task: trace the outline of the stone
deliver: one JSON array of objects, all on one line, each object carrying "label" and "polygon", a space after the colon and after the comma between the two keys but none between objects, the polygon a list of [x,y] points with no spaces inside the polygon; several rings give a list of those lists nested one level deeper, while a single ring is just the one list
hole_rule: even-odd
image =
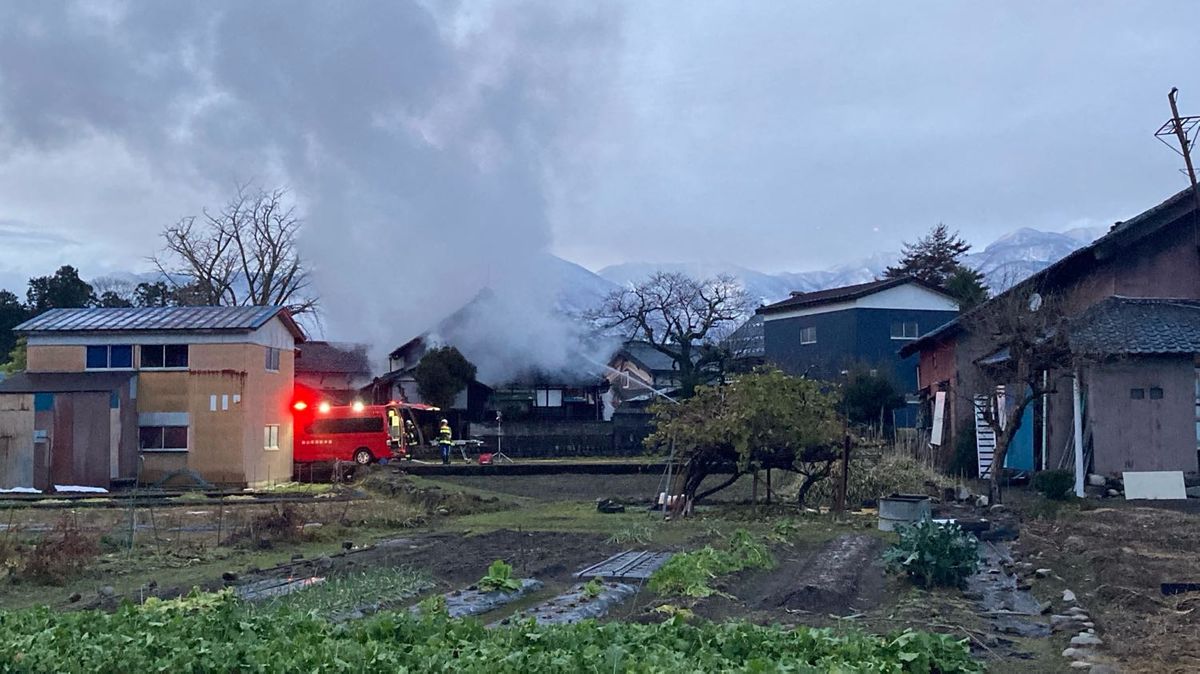
[{"label": "stone", "polygon": [[1081,625],[1086,628],[1094,628],[1095,626],[1093,622],[1087,621],[1086,622],[1082,622]]},{"label": "stone", "polygon": [[1063,542],[1063,547],[1070,552],[1079,553],[1086,551],[1087,547],[1086,541],[1081,537],[1077,535],[1069,535]]},{"label": "stone", "polygon": [[1039,568],[1034,572],[1036,577],[1041,578],[1045,578],[1051,574],[1051,570],[1047,568]]},{"label": "stone", "polygon": [[977,507],[983,508],[988,507],[989,503],[989,497],[986,495],[979,495],[975,501]]},{"label": "stone", "polygon": [[1047,601],[1039,604],[1039,613],[1043,615],[1049,613],[1052,608],[1052,603]]},{"label": "stone", "polygon": [[342,549],[347,551],[352,550],[354,546],[352,541],[343,541],[342,545]]},{"label": "stone", "polygon": [[997,513],[1001,512],[1005,512],[1009,510],[1008,507],[1003,504],[998,503],[990,506],[989,510]]},{"label": "stone", "polygon": [[1072,624],[1079,625],[1080,623],[1079,619],[1073,616],[1067,615],[1055,614],[1050,616],[1050,623],[1052,627],[1059,627],[1057,626]]},{"label": "stone", "polygon": [[70,595],[67,600],[70,603],[75,603],[79,601],[83,597],[79,592],[75,592]]},{"label": "stone", "polygon": [[1070,644],[1073,646],[1099,646],[1103,644],[1103,642],[1100,638],[1093,634],[1085,633],[1081,633],[1071,639]]},{"label": "stone", "polygon": [[1073,669],[1092,669],[1092,663],[1087,661],[1078,660],[1070,663],[1070,667]]},{"label": "stone", "polygon": [[960,501],[966,501],[971,499],[972,495],[969,489],[965,486],[959,485],[956,489],[956,499]]},{"label": "stone", "polygon": [[232,582],[237,581],[239,576],[236,572],[230,571],[226,571],[222,573],[222,580],[228,582]]},{"label": "stone", "polygon": [[111,586],[103,586],[98,589],[98,594],[103,597],[113,597],[116,593],[115,589]]},{"label": "stone", "polygon": [[1096,487],[1107,487],[1107,478],[1102,475],[1094,474],[1089,474],[1087,477],[1088,485]]},{"label": "stone", "polygon": [[322,571],[326,571],[332,568],[333,564],[333,560],[327,555],[323,555],[315,560],[315,566]]},{"label": "stone", "polygon": [[1065,658],[1079,660],[1094,658],[1094,652],[1087,649],[1069,647],[1062,651],[1062,657]]},{"label": "stone", "polygon": [[1066,609],[1066,613],[1071,614],[1085,614],[1087,610],[1080,606],[1073,606]]},{"label": "stone", "polygon": [[1119,497],[1121,494],[1121,492],[1115,489],[1107,489],[1107,497]]},{"label": "stone", "polygon": [[1062,594],[1062,601],[1070,603],[1074,603],[1076,600],[1076,596],[1074,592],[1068,589],[1065,589]]}]

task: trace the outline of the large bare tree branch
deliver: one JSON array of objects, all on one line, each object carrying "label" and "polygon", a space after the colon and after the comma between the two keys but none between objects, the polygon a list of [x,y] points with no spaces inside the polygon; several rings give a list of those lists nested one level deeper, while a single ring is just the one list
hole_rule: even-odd
[{"label": "large bare tree branch", "polygon": [[294,315],[316,312],[318,301],[311,291],[309,270],[296,247],[302,224],[294,206],[288,205],[286,189],[265,190],[246,183],[237,186],[235,195],[217,212],[203,210],[203,218],[187,217],[163,231],[164,249],[151,260],[176,292],[187,290],[201,303],[215,305],[277,305],[287,307]]}]

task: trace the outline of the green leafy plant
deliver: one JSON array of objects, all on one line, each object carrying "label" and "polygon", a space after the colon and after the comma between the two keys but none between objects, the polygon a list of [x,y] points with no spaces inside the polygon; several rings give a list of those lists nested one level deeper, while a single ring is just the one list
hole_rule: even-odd
[{"label": "green leafy plant", "polygon": [[585,597],[592,599],[600,595],[604,589],[604,585],[602,580],[598,578],[593,578],[584,585],[583,589],[583,593]]},{"label": "green leafy plant", "polygon": [[393,604],[408,599],[434,586],[428,576],[420,572],[403,569],[378,569],[367,572],[355,573],[329,578],[324,582],[294,593],[282,596],[270,602],[275,605],[303,612],[312,612],[325,617],[371,605],[382,606]]},{"label": "green leafy plant", "polygon": [[522,587],[520,581],[512,577],[512,566],[501,560],[495,560],[490,565],[486,575],[477,582],[477,586],[484,591],[504,591],[509,592],[518,590]]},{"label": "green leafy plant", "polygon": [[800,526],[796,521],[789,517],[777,521],[772,527],[772,532],[769,537],[772,542],[782,544],[790,545],[792,540],[799,532]]},{"label": "green leafy plant", "polygon": [[1032,480],[1032,485],[1035,490],[1042,494],[1045,498],[1053,500],[1066,500],[1071,497],[1075,480],[1073,473],[1067,470],[1045,470],[1035,474]]},{"label": "green leafy plant", "polygon": [[89,610],[55,612],[45,607],[0,613],[0,671],[45,672],[183,671],[204,672],[260,671],[349,672],[441,671],[519,673],[625,671],[858,672],[973,674],[983,670],[970,656],[967,641],[950,636],[908,631],[882,636],[804,627],[759,626],[742,622],[686,622],[684,609],[659,611],[673,618],[657,624],[586,621],[572,625],[540,626],[526,622],[489,628],[472,619],[450,619],[443,611],[389,612],[337,626],[312,614],[271,606],[253,607],[225,598],[194,595],[164,614],[161,604],[148,609],[128,604],[112,612]]},{"label": "green leafy plant", "polygon": [[771,568],[776,563],[768,548],[762,543],[755,540],[746,530],[737,530],[730,538],[725,549],[719,549],[709,546],[690,552],[675,555],[651,575],[648,584],[649,588],[660,595],[699,598],[715,595],[730,596],[709,585],[716,578],[749,568]]},{"label": "green leafy plant", "polygon": [[884,559],[890,571],[905,573],[919,585],[926,588],[937,586],[963,586],[968,577],[977,571],[979,564],[978,543],[974,536],[966,533],[956,524],[940,524],[926,520],[899,529],[900,541],[884,552]]}]

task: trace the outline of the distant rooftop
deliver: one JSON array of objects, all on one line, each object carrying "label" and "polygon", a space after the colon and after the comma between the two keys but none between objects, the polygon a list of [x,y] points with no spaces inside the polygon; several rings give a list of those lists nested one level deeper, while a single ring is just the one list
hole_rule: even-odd
[{"label": "distant rooftop", "polygon": [[1108,355],[1112,354],[1143,355],[1200,353],[1200,301],[1181,299],[1153,298],[1131,298],[1116,296],[1105,299],[1089,308],[1075,320],[1069,336],[1072,350],[1081,353]]},{"label": "distant rooftop", "polygon": [[303,344],[295,363],[296,374],[310,373],[371,374],[371,369],[366,345],[359,344],[336,343],[324,341],[310,341]]},{"label": "distant rooftop", "polygon": [[258,329],[277,315],[299,341],[305,338],[302,331],[285,308],[276,306],[195,306],[187,307],[92,308],[51,309],[16,326],[13,331],[20,333],[128,332],[246,332]]},{"label": "distant rooftop", "polygon": [[758,309],[758,313],[764,314],[817,305],[847,302],[895,287],[908,284],[915,284],[942,295],[946,295],[944,290],[913,277],[898,277],[878,280],[836,288],[807,292],[793,292],[788,299],[764,306]]}]

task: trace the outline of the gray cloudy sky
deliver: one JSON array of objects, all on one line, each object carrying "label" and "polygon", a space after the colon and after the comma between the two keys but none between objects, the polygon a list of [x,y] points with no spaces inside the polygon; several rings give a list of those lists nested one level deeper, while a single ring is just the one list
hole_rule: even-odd
[{"label": "gray cloudy sky", "polygon": [[[291,2],[60,2],[17,0],[0,4],[0,284],[23,286],[23,278],[73,262],[88,276],[143,266],[163,225],[220,201],[239,180],[290,185],[309,222],[305,244],[327,296],[380,286],[452,305],[483,282],[528,283],[535,252],[548,249],[592,268],[627,260],[727,260],[766,271],[815,269],[892,248],[944,220],[981,245],[1016,226],[1063,229],[1129,217],[1185,186],[1177,159],[1150,135],[1167,116],[1166,91],[1180,86],[1184,111],[1200,114],[1200,72],[1191,3],[733,2]],[[366,299],[333,307],[334,321],[368,314],[377,306]]]}]

